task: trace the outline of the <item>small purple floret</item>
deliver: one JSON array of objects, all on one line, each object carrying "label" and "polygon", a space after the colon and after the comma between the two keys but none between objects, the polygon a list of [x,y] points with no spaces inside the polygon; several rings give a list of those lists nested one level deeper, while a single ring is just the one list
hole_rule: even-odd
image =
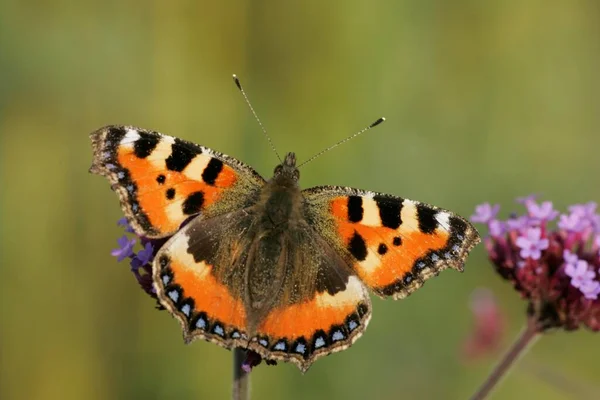
[{"label": "small purple floret", "polygon": [[149,242],[146,242],[144,249],[140,250],[137,255],[137,257],[143,265],[148,263],[152,260],[154,255],[153,251],[154,251],[153,245]]},{"label": "small purple floret", "polygon": [[132,227],[129,224],[126,218],[125,217],[118,219],[117,224],[119,226],[123,226],[125,227],[125,231],[129,233],[134,233],[134,231]]},{"label": "small purple floret", "polygon": [[579,289],[582,293],[586,299],[595,300],[597,300],[599,295],[600,295],[600,282],[599,282],[595,280],[587,280],[583,285],[579,287]]},{"label": "small purple floret", "polygon": [[117,261],[119,262],[128,257],[133,256],[133,248],[136,242],[136,239],[129,239],[125,235],[117,240],[119,248],[115,249],[111,251],[111,255],[117,257]]},{"label": "small purple floret", "polygon": [[571,206],[568,207],[568,209],[571,213],[580,215],[581,216],[586,218],[590,218],[594,216],[597,208],[597,203],[593,202],[589,202],[585,204],[575,204]]},{"label": "small purple floret", "polygon": [[132,259],[130,263],[132,269],[136,269],[141,267],[151,262],[154,256],[154,250],[152,245],[150,242],[146,242],[143,249],[138,252]]},{"label": "small purple floret", "polygon": [[508,231],[522,231],[529,227],[530,225],[530,220],[528,216],[522,215],[524,216],[514,216],[508,219],[505,224]]},{"label": "small purple floret", "polygon": [[563,259],[566,265],[567,264],[576,264],[579,259],[577,255],[566,249],[563,252]]},{"label": "small purple floret", "polygon": [[497,220],[493,219],[495,220],[491,220],[488,224],[488,229],[491,236],[495,237],[499,237],[505,234],[506,232],[506,225],[504,222]]},{"label": "small purple floret", "polygon": [[544,201],[540,205],[533,201],[529,201],[525,203],[528,212],[530,217],[538,221],[550,221],[554,219],[559,214],[558,211],[554,210],[552,202],[548,201]]},{"label": "small purple floret", "polygon": [[537,195],[536,194],[532,194],[527,196],[522,197],[518,197],[516,198],[516,202],[521,204],[526,205],[532,202],[535,202]]},{"label": "small purple floret", "polygon": [[549,240],[546,238],[541,238],[541,228],[528,228],[525,233],[525,236],[521,236],[516,239],[516,245],[521,249],[520,254],[521,258],[525,259],[530,258],[534,260],[540,259],[542,250],[548,249],[549,244]]},{"label": "small purple floret", "polygon": [[484,203],[475,207],[475,214],[470,217],[473,222],[487,224],[495,218],[499,210],[500,206],[499,204],[491,205],[488,203]]},{"label": "small purple floret", "polygon": [[573,264],[571,263],[567,264],[565,268],[565,272],[571,279],[571,284],[573,287],[580,288],[588,283],[588,281],[592,281],[595,277],[595,272],[589,269],[588,263],[584,260],[577,260],[577,262]]}]

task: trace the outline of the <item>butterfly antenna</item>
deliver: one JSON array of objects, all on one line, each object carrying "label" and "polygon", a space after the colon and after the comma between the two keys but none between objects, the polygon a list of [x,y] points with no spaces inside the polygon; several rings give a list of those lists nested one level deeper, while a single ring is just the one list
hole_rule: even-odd
[{"label": "butterfly antenna", "polygon": [[250,102],[248,97],[241,84],[237,76],[233,73],[233,80],[243,96],[247,105],[254,116],[271,147],[274,152],[278,158],[280,162],[283,162],[277,151],[271,139]]},{"label": "butterfly antenna", "polygon": [[300,164],[297,168],[299,168],[304,165],[314,160],[319,157],[325,153],[346,142],[352,139],[373,128],[385,121],[385,117],[381,117],[366,127],[352,135],[344,139],[325,149],[314,155],[307,160]]}]

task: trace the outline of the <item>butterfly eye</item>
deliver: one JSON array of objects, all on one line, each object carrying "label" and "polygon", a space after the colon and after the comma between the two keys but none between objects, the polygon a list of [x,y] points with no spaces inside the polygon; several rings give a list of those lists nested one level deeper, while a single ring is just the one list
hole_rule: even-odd
[{"label": "butterfly eye", "polygon": [[274,170],[274,174],[279,174],[281,173],[283,168],[282,165],[277,165],[279,166],[276,166]]},{"label": "butterfly eye", "polygon": [[299,180],[300,174],[299,170],[298,169],[294,169],[293,175],[295,180]]}]

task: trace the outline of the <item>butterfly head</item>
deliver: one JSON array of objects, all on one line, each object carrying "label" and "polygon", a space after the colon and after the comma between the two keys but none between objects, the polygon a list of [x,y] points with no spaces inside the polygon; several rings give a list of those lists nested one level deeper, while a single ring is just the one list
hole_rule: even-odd
[{"label": "butterfly head", "polygon": [[294,184],[298,182],[300,174],[298,169],[296,166],[296,158],[295,153],[289,151],[286,155],[282,163],[276,166],[274,170],[274,175],[273,180],[283,183],[286,181]]}]

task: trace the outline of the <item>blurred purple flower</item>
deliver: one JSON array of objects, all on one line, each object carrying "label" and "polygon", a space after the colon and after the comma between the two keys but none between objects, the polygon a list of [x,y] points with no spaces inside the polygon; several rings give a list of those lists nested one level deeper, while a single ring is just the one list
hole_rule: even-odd
[{"label": "blurred purple flower", "polygon": [[491,236],[502,236],[506,231],[506,223],[502,221],[497,220],[493,220],[489,222],[488,227],[489,232]]},{"label": "blurred purple flower", "polygon": [[549,240],[546,238],[542,238],[542,233],[540,228],[528,228],[526,232],[525,231],[525,236],[521,236],[516,239],[516,245],[521,248],[520,252],[520,256],[524,259],[530,258],[534,260],[540,259],[542,250],[548,249],[549,244]]},{"label": "blurred purple flower", "polygon": [[530,226],[530,220],[528,216],[524,215],[522,216],[511,216],[505,223],[506,227],[508,231],[520,231],[524,230]]},{"label": "blurred purple flower", "polygon": [[120,226],[124,226],[127,233],[134,233],[134,231],[132,227],[129,224],[125,216],[117,221],[117,225]]},{"label": "blurred purple flower", "polygon": [[592,280],[593,281],[596,275],[594,271],[589,268],[588,263],[584,260],[577,260],[576,263],[567,263],[565,267],[565,272],[571,279],[571,286],[581,289],[581,287],[586,285],[588,281]]},{"label": "blurred purple flower", "polygon": [[548,201],[543,202],[540,204],[538,204],[534,201],[527,201],[525,204],[529,214],[531,218],[537,221],[550,221],[554,219],[558,215],[558,211],[554,210],[552,202]]},{"label": "blurred purple flower", "polygon": [[563,257],[565,264],[576,264],[579,259],[578,258],[576,254],[572,253],[567,249],[566,248],[563,252]]},{"label": "blurred purple flower", "polygon": [[586,218],[590,218],[594,216],[596,212],[597,204],[598,203],[593,202],[589,202],[585,204],[575,204],[571,206],[568,207],[569,212],[575,214],[577,214],[581,216]]},{"label": "blurred purple flower", "polygon": [[131,261],[131,267],[137,269],[146,264],[150,264],[154,257],[154,249],[152,243],[146,241],[144,248],[138,252],[135,256]]},{"label": "blurred purple flower", "polygon": [[588,280],[579,288],[585,298],[592,300],[596,300],[598,299],[598,295],[600,295],[600,282],[599,282],[595,280]]},{"label": "blurred purple flower", "polygon": [[566,231],[573,232],[579,232],[583,230],[586,226],[583,219],[583,214],[573,212],[569,214],[561,214],[559,218],[558,227]]},{"label": "blurred purple flower", "polygon": [[471,220],[474,222],[487,224],[494,220],[499,210],[500,206],[499,204],[491,205],[489,203],[486,203],[476,206],[475,210],[475,214],[471,216]]},{"label": "blurred purple flower", "polygon": [[[120,226],[124,226],[127,233],[133,233],[140,241],[143,247],[137,254],[133,250],[136,243],[136,238],[130,239],[125,235],[118,239],[119,248],[112,251],[111,254],[116,257],[119,262],[129,257],[130,261],[131,271],[141,287],[146,293],[158,301],[155,290],[153,286],[152,273],[152,262],[155,255],[155,251],[159,249],[169,238],[156,239],[150,239],[137,235],[127,222],[126,218],[120,218],[117,223]],[[159,303],[157,307],[160,309],[164,308]]]},{"label": "blurred purple flower", "polygon": [[505,317],[497,299],[491,290],[484,288],[478,288],[471,293],[470,306],[473,316],[473,329],[464,342],[462,351],[463,355],[468,361],[495,352],[500,347],[506,328]]},{"label": "blurred purple flower", "polygon": [[518,197],[516,198],[516,202],[521,204],[526,205],[531,202],[535,202],[537,196],[536,194],[533,194],[522,197]]},{"label": "blurred purple flower", "polygon": [[133,248],[136,242],[136,239],[128,239],[128,237],[124,235],[116,241],[120,247],[111,251],[111,255],[117,257],[117,261],[120,262],[124,259],[133,255]]}]

